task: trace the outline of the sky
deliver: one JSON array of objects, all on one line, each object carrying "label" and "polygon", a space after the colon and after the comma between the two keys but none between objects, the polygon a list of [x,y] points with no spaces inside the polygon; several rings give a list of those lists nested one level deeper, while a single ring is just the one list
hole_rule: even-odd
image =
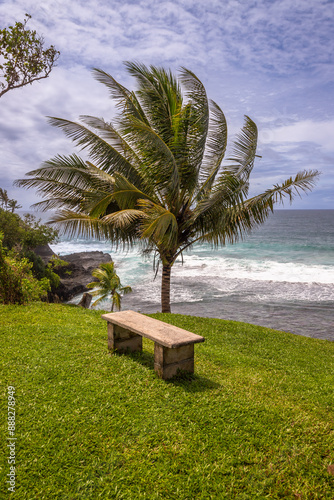
[{"label": "sky", "polygon": [[10,197],[19,201],[25,210],[41,199],[31,190],[13,187],[13,182],[57,154],[80,153],[59,129],[48,124],[47,115],[77,121],[80,115],[93,115],[112,122],[115,110],[106,88],[92,77],[91,68],[99,68],[109,73],[128,89],[135,90],[135,83],[125,70],[124,61],[134,61],[170,68],[176,73],[183,66],[194,72],[202,81],[209,97],[220,105],[227,119],[230,145],[243,124],[245,114],[250,116],[258,126],[259,133],[258,156],[251,180],[251,194],[259,193],[303,170],[316,169],[322,172],[316,187],[306,195],[284,204],[284,208],[305,209],[334,209],[334,0],[160,0],[108,0],[6,0],[0,2],[0,29],[23,20],[26,12],[33,16],[27,25],[45,38],[45,46],[54,45],[62,53],[49,78],[7,93],[0,100],[0,187],[7,190]]}]

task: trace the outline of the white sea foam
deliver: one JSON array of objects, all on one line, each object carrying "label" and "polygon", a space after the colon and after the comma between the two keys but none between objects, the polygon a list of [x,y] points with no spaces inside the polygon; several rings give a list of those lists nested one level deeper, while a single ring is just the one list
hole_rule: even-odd
[{"label": "white sea foam", "polygon": [[[172,271],[171,289],[172,311],[184,314],[215,317],[247,322],[307,335],[334,340],[333,334],[334,274],[334,211],[280,211],[271,220],[243,242],[214,251],[204,244],[184,253],[184,264],[176,262]],[[149,313],[160,310],[161,266],[156,280],[154,280],[153,257],[144,260],[136,248],[128,252],[114,251],[109,243],[90,240],[78,239],[52,245],[53,250],[61,255],[78,252],[99,250],[110,254],[116,265],[122,284],[132,286],[133,292],[123,298],[122,307]]]},{"label": "white sea foam", "polygon": [[227,258],[216,256],[209,258],[196,255],[190,255],[185,257],[183,266],[179,263],[175,265],[175,272],[179,277],[183,276],[192,277],[204,275],[209,278],[234,278],[258,281],[270,281],[296,283],[313,283],[334,284],[334,269],[332,266],[318,265],[306,265],[302,263],[294,262],[288,262],[284,263],[268,260],[264,260]]},{"label": "white sea foam", "polygon": [[76,239],[78,240],[65,240],[55,244],[50,245],[50,246],[54,252],[61,256],[68,255],[72,253],[94,251],[102,251],[106,253],[111,253],[111,247],[110,243],[92,240]]},{"label": "white sea foam", "polygon": [[[220,280],[233,279],[274,282],[334,284],[334,266],[315,264],[306,264],[302,262],[280,262],[259,257],[257,260],[253,255],[248,258],[240,258],[239,253],[235,258],[230,254],[227,258],[221,253],[207,250],[200,247],[189,254],[184,255],[183,265],[180,260],[176,262],[173,268],[173,276],[179,278],[183,277],[213,280],[217,287]],[[154,259],[144,259],[136,248],[126,252],[112,251],[109,243],[94,241],[76,240],[78,241],[63,241],[51,246],[53,250],[60,255],[64,255],[75,252],[94,251],[102,251],[110,254],[115,262],[123,280],[130,280],[130,284],[139,280],[152,279],[154,275],[152,264]]]}]

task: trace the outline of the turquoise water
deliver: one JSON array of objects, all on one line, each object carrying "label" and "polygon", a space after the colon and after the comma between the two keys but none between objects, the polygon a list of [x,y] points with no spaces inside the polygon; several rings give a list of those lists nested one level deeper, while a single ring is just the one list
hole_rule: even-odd
[{"label": "turquoise water", "polygon": [[[272,215],[265,224],[256,230],[243,241],[214,251],[207,245],[198,245],[183,255],[183,262],[176,262],[172,271],[172,312],[242,321],[309,336],[334,340],[334,210],[281,210]],[[59,244],[53,246],[53,250],[62,255],[81,251],[100,250],[110,253],[115,262],[122,284],[133,286],[133,293],[123,298],[123,309],[129,308],[149,313],[158,311],[160,307],[160,272],[154,281],[153,258],[145,260],[135,248],[127,253],[113,251],[108,243],[82,239],[68,240],[64,238]]]}]

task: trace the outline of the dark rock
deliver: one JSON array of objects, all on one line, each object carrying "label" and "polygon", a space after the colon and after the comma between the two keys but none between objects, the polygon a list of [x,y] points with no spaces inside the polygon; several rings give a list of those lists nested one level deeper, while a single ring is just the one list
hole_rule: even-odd
[{"label": "dark rock", "polygon": [[111,262],[112,260],[109,254],[104,253],[101,251],[93,251],[89,252],[81,252],[67,255],[60,258],[71,264],[77,265],[82,267],[86,271],[90,273],[94,269],[99,265],[103,263]]},{"label": "dark rock", "polygon": [[84,292],[82,298],[79,303],[78,306],[80,306],[87,309],[89,308],[92,300],[92,295],[87,292]]},{"label": "dark rock", "polygon": [[45,264],[46,264],[50,261],[53,256],[57,256],[56,255],[49,246],[48,244],[44,245],[41,245],[37,246],[34,250],[34,252],[36,255],[41,257],[44,263]]},{"label": "dark rock", "polygon": [[59,257],[69,264],[67,265],[56,268],[55,271],[61,278],[61,282],[59,286],[49,294],[49,301],[68,301],[77,295],[88,291],[89,289],[85,286],[94,280],[91,273],[96,268],[102,263],[107,263],[112,261],[110,255],[99,251],[94,251],[90,252],[81,252]]}]

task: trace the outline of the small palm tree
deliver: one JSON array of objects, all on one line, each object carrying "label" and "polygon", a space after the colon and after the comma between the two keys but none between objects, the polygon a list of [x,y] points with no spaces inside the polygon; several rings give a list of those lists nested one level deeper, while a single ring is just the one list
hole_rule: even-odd
[{"label": "small palm tree", "polygon": [[7,210],[7,207],[10,200],[8,196],[8,194],[7,190],[0,188],[0,199],[2,208],[6,208],[4,209]]},{"label": "small palm tree", "polygon": [[17,200],[12,199],[8,201],[8,206],[11,210],[12,213],[14,213],[14,211],[19,209],[23,207],[17,202]]},{"label": "small palm tree", "polygon": [[52,221],[70,235],[81,234],[131,246],[138,241],[145,253],[153,252],[162,264],[161,304],[163,312],[170,312],[170,285],[171,269],[178,257],[195,243],[204,242],[216,247],[237,241],[263,222],[273,210],[274,204],[282,202],[286,196],[291,202],[295,195],[311,189],[318,175],[316,170],[302,171],[259,194],[249,197],[250,178],[256,159],[257,125],[246,115],[244,126],[231,147],[231,156],[225,159],[227,147],[227,126],[224,114],[216,103],[208,99],[203,84],[190,70],[182,69],[179,80],[169,71],[152,66],[148,68],[138,63],[126,63],[128,71],[137,81],[137,91],[130,91],[120,84],[110,75],[100,70],[94,70],[95,77],[108,88],[120,112],[114,124],[92,116],[83,116],[80,123],[58,118],[50,118],[51,124],[62,129],[75,144],[89,153],[89,162],[75,155],[58,156],[46,162],[40,168],[26,174],[31,178],[18,180],[16,185],[37,189],[46,199],[37,205],[42,210],[59,208]]},{"label": "small palm tree", "polygon": [[87,287],[95,289],[91,293],[92,296],[98,296],[98,298],[92,305],[94,306],[102,300],[106,299],[110,294],[112,299],[111,311],[113,312],[115,306],[117,310],[121,310],[121,305],[122,295],[132,292],[132,288],[129,286],[122,287],[120,279],[115,270],[114,263],[112,262],[100,264],[99,268],[94,269],[92,273],[93,278],[98,278],[99,282],[94,281],[88,284]]}]

